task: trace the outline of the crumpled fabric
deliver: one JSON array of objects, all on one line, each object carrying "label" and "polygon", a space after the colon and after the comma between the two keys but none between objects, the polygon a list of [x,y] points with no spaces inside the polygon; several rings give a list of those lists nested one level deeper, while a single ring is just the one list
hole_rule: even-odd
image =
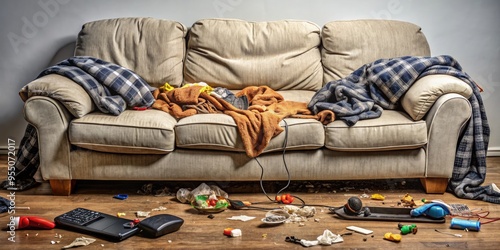
[{"label": "crumpled fabric", "polygon": [[83,237],[78,237],[80,238],[77,238],[70,244],[63,247],[62,248],[62,249],[66,249],[75,247],[84,246],[88,245],[96,241],[96,239]]},{"label": "crumpled fabric", "polygon": [[318,245],[320,243],[317,240],[311,241],[303,239],[301,239],[299,243],[303,246],[305,247],[309,247]]},{"label": "crumpled fabric", "polygon": [[318,236],[317,240],[320,245],[331,245],[335,243],[339,243],[344,241],[343,240],[342,236],[333,233],[329,230],[325,230],[322,235]]},{"label": "crumpled fabric", "polygon": [[285,205],[284,207],[283,205],[283,210],[292,215],[294,215],[302,217],[313,217],[316,213],[316,208],[312,206],[308,206],[300,207],[293,205]]},{"label": "crumpled fabric", "polygon": [[213,92],[209,93],[223,99],[231,104],[235,107],[239,109],[244,110],[248,109],[249,105],[248,99],[247,96],[241,96],[237,97],[237,96],[227,89],[222,87],[217,87],[213,89]]},{"label": "crumpled fabric", "polygon": [[309,247],[319,245],[331,245],[335,243],[339,243],[343,242],[343,240],[342,236],[332,233],[330,230],[326,229],[323,233],[323,234],[317,237],[317,240],[308,240],[302,239],[298,242],[305,247]]}]

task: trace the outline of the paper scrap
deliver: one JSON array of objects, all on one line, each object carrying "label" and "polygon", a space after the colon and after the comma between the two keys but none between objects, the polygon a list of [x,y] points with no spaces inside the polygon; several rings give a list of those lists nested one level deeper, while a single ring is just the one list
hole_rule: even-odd
[{"label": "paper scrap", "polygon": [[253,217],[244,215],[239,215],[241,216],[233,216],[229,218],[226,219],[233,220],[238,220],[242,221],[246,222],[244,221],[249,221],[254,219],[257,217]]},{"label": "paper scrap", "polygon": [[66,249],[75,247],[84,246],[88,245],[96,241],[96,239],[83,237],[78,237],[80,238],[77,238],[70,244],[63,247],[62,248],[62,249]]}]

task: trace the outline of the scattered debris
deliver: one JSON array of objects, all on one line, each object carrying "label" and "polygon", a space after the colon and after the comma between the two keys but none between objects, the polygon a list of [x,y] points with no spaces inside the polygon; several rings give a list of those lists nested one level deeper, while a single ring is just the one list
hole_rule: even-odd
[{"label": "scattered debris", "polygon": [[126,216],[126,213],[122,212],[118,212],[117,215],[117,217],[122,217]]},{"label": "scattered debris", "polygon": [[232,237],[238,237],[242,236],[242,232],[241,229],[225,228],[223,232],[224,235]]},{"label": "scattered debris", "polygon": [[162,206],[161,206],[157,208],[153,208],[152,211],[162,211],[167,210],[167,208]]},{"label": "scattered debris", "polygon": [[141,211],[137,211],[136,214],[136,216],[140,218],[144,218],[149,217],[150,212]]},{"label": "scattered debris", "polygon": [[416,234],[418,230],[417,226],[414,224],[408,225],[404,225],[400,223],[397,225],[401,232],[401,234],[405,235],[411,233]]},{"label": "scattered debris", "polygon": [[356,188],[352,187],[343,187],[339,189],[342,191],[343,191],[347,192],[351,190],[354,190]]},{"label": "scattered debris", "polygon": [[177,200],[182,203],[190,203],[188,197],[191,191],[189,189],[183,188],[181,188],[177,191],[176,196]]},{"label": "scattered debris", "polygon": [[221,196],[216,196],[213,192],[213,194],[208,195],[202,194],[204,195],[197,195],[191,204],[194,208],[201,212],[206,213],[215,213],[223,211],[229,206],[229,203],[226,198],[225,198]]},{"label": "scattered debris", "polygon": [[365,193],[361,195],[360,194],[360,198],[367,198],[371,197],[367,194]]},{"label": "scattered debris", "polygon": [[401,234],[394,234],[389,232],[384,234],[384,239],[389,241],[396,242],[400,242],[402,237],[401,238]]},{"label": "scattered debris", "polygon": [[308,240],[295,238],[294,236],[287,236],[285,239],[286,242],[290,242],[292,243],[299,244],[305,247],[309,247],[319,245],[331,245],[335,243],[339,243],[344,241],[341,235],[334,234],[329,230],[325,230],[322,235],[318,236],[316,240]]},{"label": "scattered debris", "polygon": [[282,209],[273,209],[275,210],[268,211],[265,216],[261,221],[268,224],[275,224],[282,223],[286,221],[290,218],[290,214],[284,210]]},{"label": "scattered debris", "polygon": [[113,198],[121,200],[126,200],[128,198],[128,194],[118,194],[114,196],[113,197]]},{"label": "scattered debris", "polygon": [[296,214],[294,215],[305,217],[313,217],[316,213],[316,208],[312,206],[308,206],[300,207],[293,205],[285,205],[284,207],[283,205],[283,210],[292,215]]},{"label": "scattered debris", "polygon": [[61,248],[64,249],[76,247],[89,245],[94,242],[96,241],[96,239],[83,237],[78,237],[80,238],[77,238],[70,244],[63,247]]},{"label": "scattered debris", "polygon": [[173,195],[169,188],[168,187],[164,187],[160,189],[155,191],[155,195],[154,196],[158,197],[171,196]]},{"label": "scattered debris", "polygon": [[241,229],[233,229],[232,231],[231,229],[231,233],[230,236],[233,237],[238,237],[242,236],[242,232]]},{"label": "scattered debris", "polygon": [[371,197],[372,200],[381,200],[381,201],[385,200],[385,196],[384,196],[380,194],[376,193],[377,194],[372,194]]},{"label": "scattered debris", "polygon": [[333,233],[329,230],[325,230],[322,235],[317,238],[319,244],[322,245],[331,245],[335,243],[339,243],[344,241],[343,240],[342,236]]},{"label": "scattered debris", "polygon": [[457,234],[445,232],[440,231],[437,229],[435,229],[435,231],[440,233],[449,235],[461,238],[462,236],[461,234]]},{"label": "scattered debris", "polygon": [[144,184],[137,192],[138,194],[145,195],[153,195],[158,197],[163,196],[171,196],[175,195],[171,192],[169,187],[168,186],[156,184],[156,185],[152,183],[147,183],[149,184]]},{"label": "scattered debris", "polygon": [[402,202],[403,206],[408,207],[412,207],[416,206],[416,205],[414,201],[412,195],[411,197],[408,193],[402,198],[401,199],[401,204]]},{"label": "scattered debris", "polygon": [[233,220],[239,220],[244,222],[252,220],[256,218],[256,217],[249,216],[243,215],[239,215],[241,216],[233,216],[229,218],[226,219]]},{"label": "scattered debris", "polygon": [[189,203],[193,204],[194,201],[195,203],[195,198],[198,196],[202,195],[219,197],[227,199],[229,198],[228,194],[223,190],[217,186],[213,185],[208,185],[202,182],[199,186],[191,191],[187,189],[183,188],[179,189],[177,192],[176,197],[180,202],[185,203]]},{"label": "scattered debris", "polygon": [[289,204],[293,203],[294,199],[294,197],[288,193],[288,194],[277,195],[275,198],[276,201],[279,202],[283,203],[284,204]]},{"label": "scattered debris", "polygon": [[207,218],[212,219],[216,218],[215,217],[213,214],[209,214],[207,217]]}]

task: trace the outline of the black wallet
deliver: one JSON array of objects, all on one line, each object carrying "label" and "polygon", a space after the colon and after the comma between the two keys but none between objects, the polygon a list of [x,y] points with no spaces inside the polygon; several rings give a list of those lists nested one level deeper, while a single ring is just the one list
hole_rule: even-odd
[{"label": "black wallet", "polygon": [[173,215],[167,214],[158,214],[160,215],[155,215],[147,218],[139,222],[137,226],[142,230],[141,234],[145,236],[154,238],[157,237],[174,232],[180,229],[184,221],[183,219]]}]

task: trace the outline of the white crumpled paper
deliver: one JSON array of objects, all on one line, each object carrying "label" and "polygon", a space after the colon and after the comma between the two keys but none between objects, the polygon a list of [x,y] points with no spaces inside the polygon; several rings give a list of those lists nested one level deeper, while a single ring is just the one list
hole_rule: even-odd
[{"label": "white crumpled paper", "polygon": [[88,245],[96,241],[96,239],[83,237],[78,237],[80,238],[77,238],[70,244],[66,246],[62,247],[62,249],[66,249],[75,247],[84,246]]},{"label": "white crumpled paper", "polygon": [[322,233],[324,234],[320,236],[319,235],[317,239],[320,245],[331,245],[331,244],[343,242],[343,240],[342,236],[333,233],[329,230],[326,230]]},{"label": "white crumpled paper", "polygon": [[229,218],[226,219],[231,220],[239,220],[244,222],[255,219],[256,217],[249,216],[243,215],[239,215],[241,216],[233,216]]},{"label": "white crumpled paper", "polygon": [[318,236],[316,240],[308,240],[302,239],[300,240],[300,244],[305,247],[309,247],[319,245],[333,245],[331,244],[343,242],[343,240],[342,236],[335,234],[334,234],[329,230],[325,230],[322,235]]}]

